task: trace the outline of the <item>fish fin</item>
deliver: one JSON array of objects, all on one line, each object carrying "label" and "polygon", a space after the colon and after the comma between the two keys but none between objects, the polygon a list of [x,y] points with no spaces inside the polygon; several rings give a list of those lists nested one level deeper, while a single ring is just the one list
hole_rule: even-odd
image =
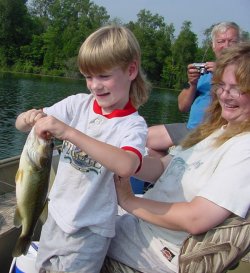
[{"label": "fish fin", "polygon": [[17,226],[17,228],[21,226],[22,225],[21,218],[18,208],[16,208],[14,218],[14,224],[16,228]]},{"label": "fish fin", "polygon": [[22,255],[22,254],[25,255],[27,254],[29,247],[31,243],[31,238],[29,237],[22,237],[20,236],[17,241],[12,253],[13,258],[14,257],[18,257]]},{"label": "fish fin", "polygon": [[25,172],[21,169],[18,169],[17,174],[16,172],[15,180],[17,184],[19,181],[22,181],[24,173]]}]

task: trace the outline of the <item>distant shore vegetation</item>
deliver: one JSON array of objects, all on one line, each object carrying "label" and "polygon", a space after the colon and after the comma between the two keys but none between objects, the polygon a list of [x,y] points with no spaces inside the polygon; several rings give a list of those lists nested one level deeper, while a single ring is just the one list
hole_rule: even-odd
[{"label": "distant shore vegetation", "polygon": [[[204,31],[204,39],[201,46],[198,46],[198,39],[196,34],[192,32],[192,22],[184,21],[178,37],[174,36],[175,29],[173,24],[166,24],[166,19],[158,14],[153,14],[148,10],[143,9],[137,15],[137,20],[124,23],[118,18],[111,18],[106,9],[88,0],[9,0],[0,0],[0,71],[7,71],[40,74],[76,78],[81,78],[77,65],[77,57],[79,48],[88,35],[103,25],[112,24],[126,25],[135,35],[140,43],[142,54],[142,67],[148,78],[152,83],[172,89],[180,89],[187,80],[186,70],[189,63],[213,60],[214,56],[211,48],[210,34],[213,24]],[[244,38],[249,39],[249,33],[243,31]]]}]

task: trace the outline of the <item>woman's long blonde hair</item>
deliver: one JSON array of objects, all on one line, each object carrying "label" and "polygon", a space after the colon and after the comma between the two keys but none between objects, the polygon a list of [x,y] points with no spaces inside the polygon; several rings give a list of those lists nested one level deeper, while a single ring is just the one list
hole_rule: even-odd
[{"label": "woman's long blonde hair", "polygon": [[78,61],[80,72],[84,75],[90,75],[101,74],[115,67],[119,67],[124,70],[134,61],[136,61],[138,65],[138,73],[135,79],[132,81],[130,89],[130,99],[135,108],[138,108],[148,100],[150,90],[151,86],[143,72],[141,66],[141,52],[139,44],[133,33],[126,27],[114,25],[106,26],[100,28],[90,35],[84,42],[79,50]]},{"label": "woman's long blonde hair", "polygon": [[[235,76],[237,84],[241,92],[245,93],[250,94],[250,42],[244,42],[228,48],[223,50],[221,54],[216,63],[216,68],[213,76],[212,83],[213,87],[211,91],[212,93],[212,101],[206,112],[206,117],[204,122],[199,126],[191,133],[187,137],[180,145],[184,148],[188,148],[199,142],[208,136],[216,130],[227,124],[227,122],[221,115],[221,108],[216,92],[218,88],[218,85],[221,81],[225,68],[229,65],[234,65],[235,69]],[[236,135],[241,133],[250,131],[250,117],[249,119],[236,125],[225,129],[224,133],[218,137],[215,141],[214,145],[217,147],[219,146],[232,137]]]}]

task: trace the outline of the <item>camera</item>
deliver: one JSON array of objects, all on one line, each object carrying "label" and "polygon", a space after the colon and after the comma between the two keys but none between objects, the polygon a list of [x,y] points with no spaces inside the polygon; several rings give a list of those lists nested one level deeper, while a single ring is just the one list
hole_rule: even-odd
[{"label": "camera", "polygon": [[202,76],[203,75],[207,73],[208,73],[205,67],[205,63],[193,63],[193,64],[199,72]]}]

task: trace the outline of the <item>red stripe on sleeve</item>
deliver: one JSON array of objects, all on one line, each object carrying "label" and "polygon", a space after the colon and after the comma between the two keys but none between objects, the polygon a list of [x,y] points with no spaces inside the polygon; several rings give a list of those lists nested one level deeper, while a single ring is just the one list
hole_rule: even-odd
[{"label": "red stripe on sleeve", "polygon": [[128,146],[121,147],[123,148],[121,149],[125,150],[133,152],[139,157],[140,162],[139,166],[136,171],[135,173],[137,173],[140,169],[142,165],[142,154],[136,149],[132,147]]}]

